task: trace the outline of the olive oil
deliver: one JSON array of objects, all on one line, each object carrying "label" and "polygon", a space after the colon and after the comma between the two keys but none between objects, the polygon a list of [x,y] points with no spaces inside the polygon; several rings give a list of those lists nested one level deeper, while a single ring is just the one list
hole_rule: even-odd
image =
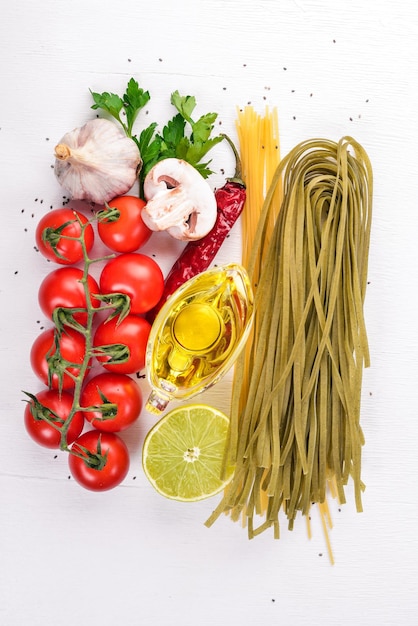
[{"label": "olive oil", "polygon": [[148,342],[146,359],[147,377],[152,389],[146,407],[148,411],[158,414],[164,411],[169,401],[188,399],[214,385],[231,367],[245,343],[251,327],[253,316],[253,294],[246,270],[239,264],[229,264],[202,272],[185,283],[171,296],[159,312],[153,324]]}]

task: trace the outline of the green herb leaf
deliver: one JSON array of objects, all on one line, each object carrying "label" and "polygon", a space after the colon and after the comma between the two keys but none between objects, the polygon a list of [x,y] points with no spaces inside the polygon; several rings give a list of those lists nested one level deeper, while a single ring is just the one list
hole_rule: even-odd
[{"label": "green herb leaf", "polygon": [[[95,110],[100,109],[108,113],[120,123],[128,137],[132,138],[133,125],[139,112],[147,103],[150,99],[150,93],[139,87],[138,82],[132,77],[128,83],[123,98],[115,94],[106,92],[99,94],[90,90],[94,103],[91,108]],[[126,115],[127,124],[125,124],[121,117],[122,110]]]},{"label": "green herb leaf", "polygon": [[126,128],[122,121],[120,117],[120,113],[124,105],[123,100],[117,95],[112,93],[104,92],[100,94],[89,90],[92,96],[95,103],[91,108],[95,110],[101,109],[109,114],[113,117],[125,128]]},{"label": "green herb leaf", "polygon": [[183,140],[185,131],[185,126],[186,124],[184,118],[179,114],[169,121],[163,129],[162,136],[166,151],[172,152],[171,156],[176,156],[176,148],[179,143]]},{"label": "green herb leaf", "polygon": [[157,123],[153,123],[142,131],[137,142],[143,163],[140,177],[143,181],[146,175],[156,162],[158,162],[161,151],[162,138],[158,135],[154,136],[154,133],[157,127]]},{"label": "green herb leaf", "polygon": [[[209,113],[199,118],[197,122],[192,124],[192,136],[193,142],[206,142],[209,138],[214,127],[214,124],[217,118],[217,113]],[[222,136],[220,139],[223,140]]]},{"label": "green herb leaf", "polygon": [[140,88],[137,81],[131,78],[128,83],[126,91],[123,98],[123,102],[127,118],[128,137],[132,137],[133,126],[136,118],[140,110],[150,101],[150,93]]},{"label": "green herb leaf", "polygon": [[196,106],[196,100],[194,96],[181,96],[178,91],[174,91],[171,96],[171,102],[175,107],[184,119],[191,124],[193,123],[191,117],[192,114]]}]

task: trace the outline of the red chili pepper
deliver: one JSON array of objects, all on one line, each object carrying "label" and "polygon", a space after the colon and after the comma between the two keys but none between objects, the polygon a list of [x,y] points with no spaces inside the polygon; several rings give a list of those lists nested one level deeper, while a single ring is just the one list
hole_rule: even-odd
[{"label": "red chili pepper", "polygon": [[172,267],[165,280],[164,291],[160,300],[154,309],[147,314],[148,319],[151,323],[168,298],[185,282],[208,268],[215,257],[221,246],[243,209],[246,198],[246,187],[241,178],[241,166],[238,154],[231,140],[225,134],[224,136],[233,149],[236,160],[236,168],[234,177],[228,179],[224,186],[217,190],[215,194],[217,205],[217,218],[214,226],[208,234],[199,240],[191,241],[186,245],[181,254]]}]

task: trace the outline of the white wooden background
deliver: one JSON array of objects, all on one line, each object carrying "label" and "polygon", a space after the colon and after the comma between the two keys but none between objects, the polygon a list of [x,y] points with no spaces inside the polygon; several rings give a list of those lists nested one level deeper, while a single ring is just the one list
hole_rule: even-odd
[{"label": "white wooden background", "polygon": [[[1,265],[0,350],[1,378],[0,457],[0,626],[63,626],[90,623],[165,626],[281,624],[417,625],[417,395],[418,379],[417,302],[418,238],[417,147],[418,10],[415,0],[126,0],[120,3],[95,0],[16,0],[3,5],[0,26]],[[209,530],[203,524],[218,499],[192,504],[173,503],[157,495],[141,473],[140,446],[151,420],[145,415],[125,438],[132,453],[132,468],[122,487],[101,495],[84,491],[68,478],[67,458],[37,447],[24,433],[22,390],[40,390],[29,365],[29,347],[46,322],[37,305],[37,290],[43,276],[52,268],[34,250],[35,223],[50,206],[60,207],[63,195],[51,171],[54,141],[92,116],[89,90],[121,92],[132,75],[152,94],[147,121],[167,119],[171,91],[196,95],[200,112],[217,111],[223,129],[233,136],[236,107],[251,102],[261,114],[266,106],[278,106],[283,154],[301,140],[320,136],[337,140],[348,133],[364,144],[373,163],[375,175],[374,216],[366,313],[373,366],[365,372],[362,405],[362,422],[366,438],[363,459],[364,513],[356,514],[350,488],[343,508],[331,501],[334,527],[330,535],[337,564],[330,566],[318,518],[313,514],[313,539],[308,541],[303,519],[292,533],[282,523],[282,538],[275,542],[269,532],[249,542],[244,529],[223,517]],[[203,398],[227,412],[231,381],[228,377]],[[175,246],[165,249],[153,238],[148,244],[166,270],[175,258]],[[240,260],[240,240],[238,227],[217,260]],[[230,168],[229,155],[220,149],[213,158],[218,172],[211,180],[214,186],[222,184],[221,167]]]}]

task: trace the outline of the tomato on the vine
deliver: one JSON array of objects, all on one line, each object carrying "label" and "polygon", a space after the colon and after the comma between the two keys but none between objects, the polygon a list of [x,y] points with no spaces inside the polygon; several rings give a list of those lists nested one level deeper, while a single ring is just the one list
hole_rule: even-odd
[{"label": "tomato on the vine", "polygon": [[[60,393],[57,389],[44,389],[38,393],[27,403],[24,414],[24,421],[27,432],[34,441],[40,445],[49,448],[59,448],[61,441],[61,431],[59,430],[67,419],[72,409],[73,397],[70,393],[64,391]],[[69,445],[79,437],[83,429],[85,423],[82,411],[76,411],[72,417],[66,435],[66,443]],[[43,414],[47,419],[42,418]]]},{"label": "tomato on the vine", "polygon": [[101,322],[97,328],[94,336],[93,343],[95,348],[102,346],[110,346],[114,344],[121,344],[127,347],[129,355],[126,361],[118,363],[114,363],[108,362],[110,358],[108,355],[97,355],[96,358],[106,370],[119,373],[128,374],[132,374],[144,368],[146,355],[146,349],[151,327],[150,323],[142,317],[129,314],[121,321],[116,317],[112,319],[107,319]]},{"label": "tomato on the vine", "polygon": [[[139,417],[143,405],[142,393],[136,382],[130,377],[124,374],[105,372],[97,375],[90,379],[83,388],[80,402],[82,407],[99,407],[94,411],[88,410],[84,412],[84,417],[98,430],[105,432],[118,432],[124,430],[133,424]],[[107,404],[114,405],[106,407]]]},{"label": "tomato on the vine", "polygon": [[[75,308],[86,309],[86,294],[81,280],[83,277],[83,271],[76,267],[63,267],[54,270],[47,275],[41,283],[38,293],[38,299],[40,307],[43,312],[47,317],[52,318],[53,311],[58,307]],[[99,293],[99,287],[97,281],[90,275],[87,276],[87,286],[89,291],[91,306],[98,307],[101,302],[92,296]],[[74,319],[83,324],[87,321],[87,312],[78,312],[74,314]]]},{"label": "tomato on the vine", "polygon": [[[57,263],[64,265],[74,264],[80,262],[83,258],[83,249],[79,239],[81,232],[81,228],[80,224],[87,224],[88,220],[81,212],[68,208],[55,209],[45,214],[38,223],[35,234],[35,238],[37,247],[46,258]],[[85,227],[84,238],[87,253],[93,248],[94,239],[94,231],[91,224]]]},{"label": "tomato on the vine", "polygon": [[129,296],[131,305],[130,312],[134,314],[142,314],[151,310],[159,301],[162,295],[164,287],[164,277],[159,265],[151,258],[140,253],[126,253],[118,256],[107,262],[102,271],[99,280],[101,293],[123,293]]},{"label": "tomato on the vine", "polygon": [[[78,376],[85,356],[85,336],[70,327],[67,327],[62,333],[57,342],[62,359],[55,365],[62,373],[61,387],[65,390],[72,389],[75,385],[74,376]],[[30,353],[30,361],[32,369],[34,372],[44,384],[56,389],[60,388],[59,376],[56,372],[52,373],[50,384],[48,375],[49,369],[47,356],[52,355],[58,356],[56,353],[55,328],[51,327],[43,331],[34,341]],[[63,359],[72,364],[64,367]]]},{"label": "tomato on the vine", "polygon": [[124,196],[118,196],[108,203],[108,207],[118,210],[119,214],[116,218],[103,218],[98,221],[98,233],[104,244],[112,250],[121,253],[133,252],[139,249],[148,241],[151,236],[153,231],[146,226],[141,216],[142,210],[146,203],[145,201],[135,196],[128,195]]},{"label": "tomato on the vine", "polygon": [[79,437],[72,445],[68,461],[71,474],[80,485],[92,491],[104,491],[114,488],[124,480],[129,470],[130,461],[128,448],[123,440],[114,433],[103,433],[95,429],[86,432]]}]

